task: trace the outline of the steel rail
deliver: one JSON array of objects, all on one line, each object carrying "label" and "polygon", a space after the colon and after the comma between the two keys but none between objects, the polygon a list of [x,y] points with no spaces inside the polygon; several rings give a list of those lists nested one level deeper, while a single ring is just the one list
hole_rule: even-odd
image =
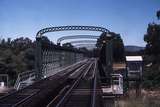
[{"label": "steel rail", "polygon": [[61,96],[61,94],[62,96],[69,87],[69,85],[68,85],[64,87],[54,99],[45,107],[53,107],[53,106],[57,99],[58,100]]},{"label": "steel rail", "polygon": [[31,95],[18,102],[11,107],[16,107],[21,104],[26,102],[27,100],[35,95],[41,91],[38,89],[37,92],[35,92]]},{"label": "steel rail", "polygon": [[93,63],[91,63],[86,71],[85,73],[84,71],[83,78],[86,77],[87,73],[88,73],[90,68],[92,67]]},{"label": "steel rail", "polygon": [[[71,97],[71,92],[75,89],[76,89],[78,85],[79,85],[82,80],[83,82],[83,78],[88,75],[86,74],[90,72],[89,71],[92,72],[90,71],[92,67],[93,68],[94,67],[93,71],[92,70],[93,73],[91,76],[95,75],[93,76],[96,77],[95,74],[97,74],[93,72],[97,72],[96,71],[96,67],[95,69],[96,66],[97,68],[96,61],[92,62],[87,66],[89,67],[85,68],[86,70],[82,72],[80,76],[79,75],[78,79],[76,79],[72,86],[70,88],[65,94],[63,97],[58,103],[55,107],[60,107],[64,106],[67,102],[65,101],[69,100],[70,95]],[[94,101],[96,100],[92,100],[92,97],[89,98],[91,98],[91,102]],[[96,96],[94,95],[89,95],[92,96]],[[49,107],[53,107],[51,106],[46,106]],[[92,86],[92,87],[96,87],[94,86],[96,85]],[[93,90],[95,89],[90,89]],[[91,79],[90,81],[92,81]],[[93,92],[92,94],[94,94]],[[53,101],[52,103],[54,103]],[[91,105],[93,105],[92,103]]]},{"label": "steel rail", "polygon": [[[24,96],[26,98],[20,99],[21,100],[15,103],[0,104],[0,106],[3,106],[3,107],[15,107],[25,102],[25,101],[27,101],[29,98],[33,97],[35,95],[40,92],[40,89],[35,89],[35,92],[32,93],[31,94],[19,94],[17,96]],[[3,97],[3,98],[0,99],[3,99],[14,95],[14,98],[16,96],[16,93],[18,93],[18,91],[15,92]],[[23,90],[27,90],[26,88],[24,89]],[[22,90],[19,91],[19,92],[22,92]],[[28,90],[31,90],[31,89],[28,89]],[[26,97],[25,96],[26,96]]]},{"label": "steel rail", "polygon": [[[72,87],[74,88],[74,86],[76,85],[75,83],[72,85],[70,87],[69,85],[65,86],[59,93],[46,107],[53,107],[53,106],[57,106],[58,104],[55,104],[57,102],[57,99],[59,101],[59,106],[61,106],[61,103],[63,103],[63,101],[62,100],[65,100],[65,97],[67,97],[67,95],[70,93],[68,91],[70,91]],[[86,64],[83,64],[83,65],[73,72],[72,72],[72,74],[69,75],[72,75],[73,74],[74,75],[75,73],[77,73],[77,72],[83,72],[81,71],[85,67],[87,66],[88,63],[86,62]],[[63,94],[63,98],[60,100],[60,98],[62,97]],[[83,74],[81,73],[81,75]],[[75,84],[75,85],[74,85]],[[74,86],[73,86],[74,85]]]},{"label": "steel rail", "polygon": [[[4,103],[5,104],[0,104],[1,107],[3,105],[3,107],[7,106],[5,107],[11,106],[9,107],[14,107],[25,104],[28,100],[34,96],[42,91],[40,88],[34,88],[34,87],[32,88],[29,86],[23,89],[18,91],[16,91],[0,98],[0,101],[7,100],[8,98],[9,102],[11,99],[11,101],[13,100],[12,97],[15,96],[23,96],[24,94],[24,97],[20,99],[16,99],[18,100],[16,102],[11,104],[12,103],[8,104],[4,102]],[[60,73],[60,75],[57,73],[58,74],[54,75],[52,76],[57,76],[59,75],[59,76],[64,77],[66,75],[70,75],[68,74],[72,73],[80,67],[84,66],[86,64],[79,63],[77,64],[73,67],[70,67],[68,68],[63,70],[63,71],[67,71],[70,70],[70,71],[66,73]],[[34,90],[36,91],[30,94],[25,93],[25,89],[26,91],[29,90]],[[84,63],[88,62],[86,61],[82,62]],[[53,77],[51,76],[52,77],[47,77],[49,78]],[[70,68],[71,68],[71,70],[69,69]],[[48,78],[44,79],[45,80]]]},{"label": "steel rail", "polygon": [[[73,67],[70,68],[70,67],[64,70],[65,71],[67,71],[65,74],[64,72],[62,73],[61,71],[60,74],[58,72],[57,75],[54,76],[61,76],[61,78],[65,77],[72,73],[81,67],[85,65],[88,61],[87,60],[82,63],[78,64]],[[59,93],[63,93],[64,90],[68,88],[68,86],[67,86],[61,89],[63,90]],[[48,105],[48,104],[49,103],[45,104]],[[68,73],[68,70],[70,70],[69,71]],[[25,101],[24,103],[26,103]]]},{"label": "steel rail", "polygon": [[[81,73],[81,74],[71,87],[66,93],[64,96],[59,102],[56,106],[57,107],[61,107],[65,102],[70,95],[70,94],[74,88],[78,85],[83,76],[83,73]],[[84,65],[81,69],[83,68],[84,69],[83,67],[85,67]],[[88,68],[87,70],[89,70]],[[86,65],[87,67],[87,64]]]}]

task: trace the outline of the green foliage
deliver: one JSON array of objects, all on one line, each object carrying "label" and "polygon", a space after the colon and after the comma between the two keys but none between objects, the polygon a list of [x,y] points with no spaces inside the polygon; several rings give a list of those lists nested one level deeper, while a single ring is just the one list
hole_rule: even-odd
[{"label": "green foliage", "polygon": [[48,39],[48,37],[44,36],[43,35],[41,41],[42,39],[42,43],[55,44],[53,42]]},{"label": "green foliage", "polygon": [[160,19],[160,10],[158,11],[157,12],[157,18]]},{"label": "green foliage", "polygon": [[[148,25],[147,32],[144,36],[144,40],[147,44],[145,50],[144,63],[145,61],[144,65],[144,69],[143,78],[144,79],[143,83],[143,87],[148,88],[160,87],[160,25],[158,24],[153,23]],[[157,17],[159,20],[160,16],[160,11],[158,11],[157,13]]]},{"label": "green foliage", "polygon": [[159,64],[155,64],[149,67],[145,67],[144,69],[143,78],[144,82],[143,83],[143,87],[147,88],[151,88],[158,87],[156,88],[160,87],[160,68]]},{"label": "green foliage", "polygon": [[99,48],[100,48],[104,45],[102,44],[105,43],[108,41],[112,40],[113,42],[112,41],[113,51],[113,58],[115,62],[119,62],[124,61],[124,46],[123,41],[120,35],[121,34],[117,34],[113,32],[108,33],[113,37],[110,37],[106,36],[106,33],[102,33],[100,37],[97,41],[96,47],[97,46]]},{"label": "green foliage", "polygon": [[147,34],[144,35],[144,41],[147,43],[146,48],[146,53],[150,55],[156,55],[160,54],[160,44],[159,46],[160,40],[160,25],[156,24],[152,23],[154,24],[149,24],[147,30]]},{"label": "green foliage", "polygon": [[117,36],[116,34],[113,40],[113,55],[114,61],[119,62],[124,61],[124,46],[123,41],[120,36],[118,33]]},{"label": "green foliage", "polygon": [[17,74],[23,72],[27,70],[32,70],[34,67],[34,59],[35,61],[34,55],[34,51],[33,44],[34,44],[29,38],[25,38],[21,37],[14,40],[11,40],[9,37],[7,41],[6,42],[3,38],[0,44],[0,73],[3,74],[8,74],[10,79],[12,83],[14,82],[17,76]]},{"label": "green foliage", "polygon": [[74,46],[70,43],[65,43],[61,46],[63,47],[70,48],[74,48]]}]

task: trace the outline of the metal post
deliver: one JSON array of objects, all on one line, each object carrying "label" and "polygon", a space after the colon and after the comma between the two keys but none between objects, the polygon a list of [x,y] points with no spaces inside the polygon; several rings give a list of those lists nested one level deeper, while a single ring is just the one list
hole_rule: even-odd
[{"label": "metal post", "polygon": [[63,59],[62,61],[63,57],[63,51],[58,51],[59,64],[60,68],[63,64]]},{"label": "metal post", "polygon": [[76,53],[74,51],[74,63],[76,63],[77,62],[76,57]]},{"label": "metal post", "polygon": [[36,38],[36,50],[35,55],[36,61],[35,66],[36,72],[35,73],[36,77],[36,81],[40,80],[42,77],[42,47],[41,38]]}]

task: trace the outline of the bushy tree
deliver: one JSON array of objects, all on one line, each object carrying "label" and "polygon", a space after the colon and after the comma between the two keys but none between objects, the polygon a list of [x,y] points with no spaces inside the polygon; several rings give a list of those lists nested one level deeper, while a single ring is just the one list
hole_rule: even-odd
[{"label": "bushy tree", "polygon": [[41,41],[42,39],[42,44],[54,44],[52,41],[51,42],[47,36],[42,36]]},{"label": "bushy tree", "polygon": [[3,39],[2,40],[0,44],[0,74],[8,74],[10,79],[15,81],[18,74],[18,73],[25,72],[25,71],[34,69],[34,60],[35,62],[34,50],[35,50],[33,46],[34,43],[29,38],[25,38],[22,37],[12,40],[9,38],[7,40]]},{"label": "bushy tree", "polygon": [[156,24],[152,23],[154,24],[149,24],[147,30],[147,32],[144,36],[144,41],[147,43],[146,48],[146,53],[149,55],[156,55],[160,54],[160,25]]},{"label": "bushy tree", "polygon": [[158,11],[157,12],[157,17],[159,21],[160,18],[160,10]]},{"label": "bushy tree", "polygon": [[100,48],[104,45],[102,44],[105,43],[111,40],[112,40],[113,55],[114,61],[119,62],[120,61],[124,61],[124,46],[123,41],[120,35],[121,34],[117,34],[113,32],[111,32],[108,34],[112,37],[109,37],[105,34],[107,33],[102,33],[100,37],[101,38],[98,38],[96,46],[99,48]]},{"label": "bushy tree", "polygon": [[70,43],[65,43],[61,45],[63,46],[62,47],[70,48],[74,48],[74,46]]},{"label": "bushy tree", "polygon": [[[144,36],[144,41],[148,44],[146,44],[144,60],[144,66],[143,79],[144,77],[143,86],[146,88],[160,87],[160,25],[158,24],[153,23],[148,25],[147,32]],[[160,16],[160,11],[158,11],[157,13],[157,17],[159,20]]]}]

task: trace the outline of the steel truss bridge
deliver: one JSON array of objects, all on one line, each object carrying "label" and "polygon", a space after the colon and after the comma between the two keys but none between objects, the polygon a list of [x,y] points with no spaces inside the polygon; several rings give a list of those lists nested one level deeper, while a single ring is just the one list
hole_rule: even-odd
[{"label": "steel truss bridge", "polygon": [[[39,31],[36,36],[36,55],[35,70],[21,74],[18,77],[15,88],[19,90],[7,95],[0,98],[0,106],[7,107],[76,107],[103,107],[104,105],[102,102],[105,92],[105,97],[110,97],[109,92],[113,96],[122,95],[123,93],[123,75],[119,74],[113,74],[112,63],[112,40],[104,44],[103,50],[106,54],[100,54],[100,56],[106,56],[101,58],[105,60],[105,64],[102,65],[100,61],[101,57],[99,59],[95,58],[90,58],[86,57],[85,53],[77,49],[66,48],[59,45],[62,41],[67,39],[84,38],[88,37],[85,35],[62,37],[57,40],[57,45],[50,43],[42,41],[43,34],[50,32],[53,32],[73,30],[97,31],[106,34],[106,36],[110,36],[109,34],[109,30],[105,28],[92,26],[61,26],[59,27],[51,27],[45,28]],[[71,41],[70,43],[79,45],[83,42],[85,43],[90,41]],[[99,36],[90,35],[89,38],[93,39],[97,39]],[[111,88],[112,90],[114,86],[118,87],[114,91],[108,92]],[[108,84],[105,80],[111,79],[112,82]],[[100,65],[102,66],[102,72],[99,68]],[[108,86],[109,90],[105,87]],[[28,86],[28,80],[30,84]],[[114,83],[118,81],[118,84]]]},{"label": "steel truss bridge", "polygon": [[[55,52],[55,49],[58,50],[62,51],[66,50],[61,48],[63,47],[53,46],[57,48],[53,48],[54,47],[50,45],[52,44],[43,44],[42,41],[42,35],[49,32],[67,31],[79,30],[82,31],[98,31],[104,33],[106,33],[106,36],[108,36],[109,30],[105,28],[92,26],[61,26],[59,27],[51,27],[45,28],[39,31],[38,32],[36,36],[36,48],[37,46],[36,51],[36,76],[37,80],[39,80],[43,77],[43,73],[45,73],[48,68],[48,62],[46,62],[46,57],[49,58],[50,61],[49,62],[53,62],[51,57],[55,56],[54,55],[53,52]],[[59,61],[65,60],[62,62],[66,62],[66,60],[70,61],[66,63],[70,63],[70,64],[75,62],[77,60],[75,59],[80,59],[81,58],[82,60],[83,53],[77,51],[77,50],[69,50],[69,48],[67,53],[69,53],[67,59],[63,58],[65,59],[59,59]],[[57,43],[61,43],[59,42],[63,40],[66,38],[60,38],[57,42]],[[59,53],[61,55],[58,57],[63,57],[63,55]],[[76,58],[72,56],[80,57],[80,58]],[[53,54],[48,54],[48,53],[52,53]],[[76,53],[74,52],[75,51],[76,51]],[[81,37],[80,35],[79,37]],[[74,55],[75,53],[76,55]],[[73,57],[74,59],[72,59]]]}]

